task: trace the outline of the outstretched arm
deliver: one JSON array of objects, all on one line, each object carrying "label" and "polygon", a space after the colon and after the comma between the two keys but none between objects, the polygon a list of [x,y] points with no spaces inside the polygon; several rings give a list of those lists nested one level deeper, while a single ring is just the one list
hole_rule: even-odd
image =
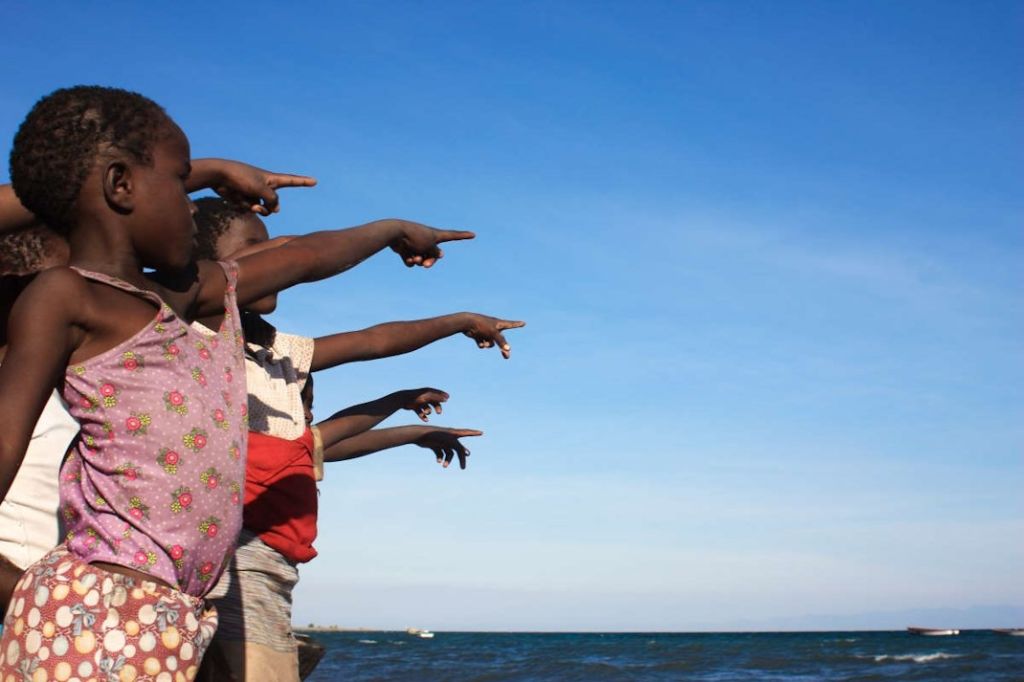
[{"label": "outstretched arm", "polygon": [[[313,177],[270,172],[241,162],[214,158],[192,159],[192,170],[186,182],[186,189],[189,193],[209,187],[227,199],[250,205],[251,210],[262,215],[268,215],[279,210],[279,200],[276,190],[287,187],[311,187],[317,183]],[[26,228],[39,222],[36,216],[23,206],[15,193],[11,184],[0,185],[0,234]]]},{"label": "outstretched arm", "polygon": [[311,371],[316,371],[349,362],[371,360],[403,354],[419,349],[436,341],[461,332],[474,339],[480,348],[488,348],[496,344],[505,358],[510,356],[510,347],[503,335],[502,331],[524,326],[525,322],[504,320],[479,314],[466,312],[421,320],[385,323],[359,331],[342,333],[316,338]]},{"label": "outstretched arm", "polygon": [[458,440],[463,437],[472,437],[484,435],[480,430],[409,425],[400,427],[370,430],[343,440],[328,448],[325,448],[324,461],[342,461],[360,457],[384,450],[404,445],[413,444],[432,450],[435,454],[438,463],[447,468],[456,455],[459,460],[460,468],[466,469],[466,458],[471,452]]},{"label": "outstretched arm", "polygon": [[[310,187],[316,184],[316,179],[305,175],[292,175],[288,173],[275,173],[240,162],[223,159],[194,159],[191,163],[191,170],[185,183],[185,189],[190,193],[209,187],[225,199],[249,205],[254,212],[263,215],[279,212],[278,190],[284,187]],[[37,224],[40,220],[16,198],[12,184],[0,184],[0,235]]]},{"label": "outstretched arm", "polygon": [[373,401],[353,406],[336,413],[329,418],[317,424],[325,449],[340,441],[372,428],[399,410],[408,409],[417,413],[426,422],[431,411],[441,414],[441,404],[450,397],[443,391],[431,388],[423,388],[399,391]]},{"label": "outstretched arm", "polygon": [[[443,254],[438,245],[447,241],[471,239],[475,236],[472,232],[436,229],[410,221],[387,219],[347,229],[318,232],[295,238],[281,246],[238,259],[239,273],[237,296],[239,306],[244,306],[267,295],[300,283],[316,281],[341,273],[387,247],[397,252],[408,267],[416,266],[431,267]],[[220,267],[208,260],[198,263],[198,290],[192,305],[192,319],[207,317],[222,312],[225,281]]]},{"label": "outstretched arm", "polygon": [[307,176],[271,172],[241,162],[214,158],[195,159],[191,163],[191,172],[186,182],[187,191],[192,192],[205,188],[210,188],[226,199],[243,204],[248,204],[253,212],[266,216],[279,210],[279,200],[276,189],[290,187],[311,187],[316,185],[317,179]]}]

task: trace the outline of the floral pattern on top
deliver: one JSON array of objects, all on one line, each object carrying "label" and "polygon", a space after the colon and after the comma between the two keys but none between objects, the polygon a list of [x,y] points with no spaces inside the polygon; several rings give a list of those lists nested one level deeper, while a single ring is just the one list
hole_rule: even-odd
[{"label": "floral pattern on top", "polygon": [[63,466],[60,479],[61,515],[66,522],[68,551],[87,562],[106,562],[144,571],[193,596],[203,596],[219,576],[233,549],[242,519],[236,486],[228,483],[244,479],[247,434],[245,381],[232,381],[231,375],[244,373],[235,289],[236,267],[222,262],[227,279],[224,323],[214,337],[205,336],[182,320],[156,294],[100,273],[78,270],[83,277],[129,292],[156,304],[154,319],[142,330],[115,348],[67,369],[63,394],[81,428],[81,437]]}]

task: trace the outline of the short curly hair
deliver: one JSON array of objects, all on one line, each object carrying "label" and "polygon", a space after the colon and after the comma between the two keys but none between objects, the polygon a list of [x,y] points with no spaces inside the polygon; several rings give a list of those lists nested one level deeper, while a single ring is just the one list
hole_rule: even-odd
[{"label": "short curly hair", "polygon": [[196,245],[194,255],[196,259],[215,260],[221,259],[217,252],[217,243],[220,238],[227,230],[233,219],[247,215],[251,212],[246,206],[231,202],[219,197],[208,197],[200,197],[193,202],[198,210],[194,218],[197,226]]},{"label": "short curly hair", "polygon": [[40,271],[43,267],[46,260],[55,256],[56,245],[53,241],[62,239],[44,227],[32,227],[0,236],[0,275],[27,275]]},{"label": "short curly hair", "polygon": [[122,89],[98,86],[75,86],[57,90],[39,100],[30,111],[16,133],[10,156],[10,176],[14,190],[22,204],[55,231],[65,234],[71,229],[74,207],[84,181],[99,155],[115,148],[141,163],[151,163],[153,145],[167,130],[171,120],[162,107],[142,95]]}]

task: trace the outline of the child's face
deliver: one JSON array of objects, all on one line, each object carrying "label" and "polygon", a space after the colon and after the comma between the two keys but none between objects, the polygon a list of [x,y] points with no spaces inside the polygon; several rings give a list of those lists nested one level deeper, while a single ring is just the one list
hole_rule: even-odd
[{"label": "child's face", "polygon": [[168,121],[168,131],[153,145],[151,165],[133,164],[131,168],[135,201],[131,224],[133,245],[143,265],[159,270],[182,270],[192,263],[193,242],[197,227],[193,219],[196,209],[186,191],[185,183],[190,171],[190,149],[186,135],[172,122]]},{"label": "child's face", "polygon": [[[262,249],[257,248],[269,240],[269,235],[265,225],[261,219],[254,214],[245,214],[232,219],[227,228],[220,236],[217,241],[216,250],[218,258],[234,260]],[[259,314],[271,314],[277,307],[277,294],[273,293],[248,305],[245,309],[251,312]]]}]

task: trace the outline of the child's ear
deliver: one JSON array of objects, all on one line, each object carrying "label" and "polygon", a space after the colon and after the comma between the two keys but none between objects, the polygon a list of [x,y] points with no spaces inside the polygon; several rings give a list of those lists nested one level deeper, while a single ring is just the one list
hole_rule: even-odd
[{"label": "child's ear", "polygon": [[134,199],[133,192],[134,188],[130,166],[123,161],[115,160],[108,163],[104,169],[102,180],[104,196],[109,206],[119,213],[128,214],[134,210]]}]

